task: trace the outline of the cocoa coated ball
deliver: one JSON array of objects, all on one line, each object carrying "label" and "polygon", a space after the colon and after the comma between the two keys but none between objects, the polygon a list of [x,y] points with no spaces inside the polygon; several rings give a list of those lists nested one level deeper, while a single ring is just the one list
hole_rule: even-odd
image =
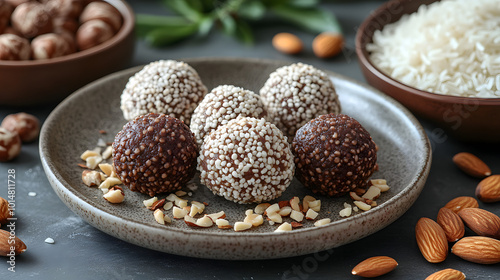
[{"label": "cocoa coated ball", "polygon": [[115,170],[122,182],[132,190],[152,196],[159,193],[176,191],[180,189],[195,175],[198,151],[194,136],[187,126],[182,121],[164,114],[151,113],[146,115],[142,115],[127,123],[115,137],[113,144],[113,159]]},{"label": "cocoa coated ball", "polygon": [[292,149],[295,157],[296,171],[296,176],[301,183],[315,193],[331,196],[341,196],[358,187],[365,187],[368,179],[377,168],[376,145],[367,130],[355,119],[343,114],[330,114],[320,116],[307,123],[298,130],[292,144]]}]

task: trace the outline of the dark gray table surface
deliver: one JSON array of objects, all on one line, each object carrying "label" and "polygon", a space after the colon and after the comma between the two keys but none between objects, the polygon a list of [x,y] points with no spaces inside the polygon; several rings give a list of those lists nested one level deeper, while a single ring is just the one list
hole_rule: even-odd
[{"label": "dark gray table surface", "polygon": [[[499,145],[462,143],[446,136],[438,136],[436,127],[429,123],[421,121],[432,143],[433,159],[431,171],[425,187],[415,204],[399,219],[384,229],[364,239],[327,251],[309,255],[271,260],[241,261],[225,261],[190,258],[163,253],[139,247],[112,237],[92,227],[68,209],[59,199],[47,181],[40,162],[37,142],[23,146],[22,154],[14,161],[0,164],[0,196],[7,197],[7,170],[16,169],[16,233],[28,246],[28,251],[16,258],[15,273],[8,271],[7,258],[0,258],[0,279],[357,279],[349,273],[357,263],[371,256],[386,255],[395,258],[400,264],[395,270],[379,279],[423,279],[433,272],[450,267],[463,271],[469,279],[500,279],[500,265],[481,265],[467,262],[451,254],[445,261],[439,264],[428,263],[419,252],[415,240],[414,227],[420,217],[435,218],[440,207],[453,198],[464,195],[473,196],[478,180],[467,176],[455,167],[451,160],[454,154],[464,151],[472,152],[488,163],[494,173],[500,173]],[[347,39],[347,47],[343,54],[334,59],[322,60],[313,57],[310,44],[314,36],[289,26],[276,24],[257,28],[256,33],[257,43],[253,46],[244,46],[230,38],[217,33],[204,40],[191,39],[168,48],[153,49],[139,40],[132,65],[144,64],[160,59],[179,59],[193,57],[252,57],[284,60],[292,62],[300,61],[363,81],[354,50],[354,38],[357,28],[365,17],[384,1],[346,1],[338,3],[331,2],[323,4],[324,8],[337,14],[342,25]],[[273,33],[292,30],[306,42],[307,51],[298,56],[288,56],[278,53],[270,44]],[[36,108],[7,108],[0,105],[0,119],[11,112],[26,111],[44,120],[56,104]],[[128,1],[136,12],[160,13],[158,1]],[[500,215],[500,203],[487,204],[480,203],[480,207]],[[43,241],[48,237],[54,238],[56,244],[48,244]],[[28,192],[36,192],[36,197],[29,196]]]}]

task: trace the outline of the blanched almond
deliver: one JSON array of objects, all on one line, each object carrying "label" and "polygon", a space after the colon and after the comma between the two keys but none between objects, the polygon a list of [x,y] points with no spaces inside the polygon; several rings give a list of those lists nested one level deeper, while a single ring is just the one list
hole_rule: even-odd
[{"label": "blanched almond", "polygon": [[174,206],[172,211],[174,219],[183,219],[185,216],[189,216],[187,210],[180,208],[176,206]]},{"label": "blanched almond", "polygon": [[310,208],[306,213],[307,214],[305,216],[307,220],[312,220],[316,219],[319,214],[317,212]]},{"label": "blanched almond", "polygon": [[292,218],[294,220],[298,222],[301,222],[303,220],[304,216],[304,214],[303,213],[298,211],[292,210],[291,215],[290,213],[290,218]]},{"label": "blanched almond", "polygon": [[215,222],[219,219],[224,219],[226,216],[224,211],[221,211],[219,212],[206,215],[209,217]]},{"label": "blanched almond", "polygon": [[264,221],[263,216],[259,214],[255,214],[253,213],[251,214],[246,216],[244,220],[244,222],[251,223],[254,227],[262,225]]},{"label": "blanched almond", "polygon": [[264,214],[265,210],[272,204],[268,203],[262,203],[260,204],[259,204],[255,207],[254,212],[257,214]]},{"label": "blanched almond", "polygon": [[160,209],[156,209],[154,212],[154,217],[157,222],[157,223],[162,224],[164,225],[165,223],[164,217],[164,213]]},{"label": "blanched almond", "polygon": [[329,218],[323,218],[325,219],[321,219],[315,222],[314,225],[315,226],[317,227],[325,225],[330,223],[331,221],[331,219]]},{"label": "blanched almond", "polygon": [[292,231],[292,225],[290,223],[286,222],[282,224],[275,230],[275,232],[279,232]]},{"label": "blanched almond", "polygon": [[297,211],[301,211],[300,202],[300,201],[299,197],[293,197],[290,201],[290,206],[293,210]]},{"label": "blanched almond", "polygon": [[252,225],[251,223],[241,222],[236,222],[234,225],[234,231],[244,231],[249,229],[253,226]]}]

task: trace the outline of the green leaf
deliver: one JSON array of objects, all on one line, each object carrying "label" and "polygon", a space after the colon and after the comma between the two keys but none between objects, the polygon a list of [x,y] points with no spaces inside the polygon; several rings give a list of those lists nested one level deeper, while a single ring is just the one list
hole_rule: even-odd
[{"label": "green leaf", "polygon": [[253,33],[250,27],[246,22],[241,20],[237,20],[236,23],[236,32],[235,34],[237,39],[242,42],[248,45],[252,45],[254,42],[254,38]]},{"label": "green leaf", "polygon": [[160,16],[144,14],[136,14],[136,24],[135,28],[136,34],[140,37],[144,36],[151,31],[160,28],[167,27],[171,28],[182,27],[192,24],[183,17],[173,16]]},{"label": "green leaf", "polygon": [[236,28],[236,23],[233,17],[227,14],[223,15],[218,17],[222,25],[223,29],[224,32],[229,35],[232,36],[235,34]]},{"label": "green leaf", "polygon": [[183,16],[191,21],[196,22],[202,17],[202,12],[203,4],[198,0],[164,0],[163,2],[171,9],[178,14]]},{"label": "green leaf", "polygon": [[146,34],[145,39],[151,45],[156,47],[169,45],[179,41],[192,35],[197,31],[197,24],[190,24],[180,27],[182,26],[168,27],[166,26],[153,30]]},{"label": "green leaf", "polygon": [[248,19],[253,20],[258,20],[262,18],[265,14],[266,10],[266,8],[262,2],[260,1],[248,1],[243,3],[242,3],[237,12],[240,18]]},{"label": "green leaf", "polygon": [[320,2],[320,0],[290,0],[289,3],[291,6],[300,7],[308,7],[308,8],[317,6]]},{"label": "green leaf", "polygon": [[198,25],[198,34],[203,37],[208,35],[209,31],[210,32],[214,25],[215,19],[211,16],[207,16],[200,20],[200,21]]},{"label": "green leaf", "polygon": [[310,8],[306,9],[302,8],[288,6],[284,5],[270,7],[270,11],[279,17],[286,21],[296,25],[305,29],[309,31],[319,33],[328,31],[342,34],[342,29],[334,14],[328,12],[317,8]]}]

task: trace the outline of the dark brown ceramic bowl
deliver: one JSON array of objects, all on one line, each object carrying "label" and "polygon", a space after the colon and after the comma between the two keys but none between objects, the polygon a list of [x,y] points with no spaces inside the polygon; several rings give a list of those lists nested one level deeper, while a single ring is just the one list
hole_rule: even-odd
[{"label": "dark brown ceramic bowl", "polygon": [[133,55],[135,40],[134,29],[135,19],[133,11],[126,2],[117,0],[106,0],[119,10],[123,18],[123,25],[114,37],[99,45],[89,49],[61,57],[37,61],[33,60],[27,61],[0,61],[0,105],[13,106],[31,106],[41,104],[53,103],[59,101],[81,87],[96,79],[113,72],[129,67],[130,62]]},{"label": "dark brown ceramic bowl", "polygon": [[420,5],[436,2],[436,0],[423,0],[419,1],[405,0],[393,0],[385,3],[369,15],[359,28],[356,37],[356,50],[362,71],[368,83],[383,92],[396,99],[418,116],[431,121],[443,129],[445,133],[463,141],[486,142],[500,142],[500,98],[480,98],[460,97],[437,94],[417,89],[399,82],[384,73],[371,63],[366,45],[372,42],[372,36],[376,30],[381,30],[387,24],[395,22],[400,19],[403,15],[415,12]]}]

